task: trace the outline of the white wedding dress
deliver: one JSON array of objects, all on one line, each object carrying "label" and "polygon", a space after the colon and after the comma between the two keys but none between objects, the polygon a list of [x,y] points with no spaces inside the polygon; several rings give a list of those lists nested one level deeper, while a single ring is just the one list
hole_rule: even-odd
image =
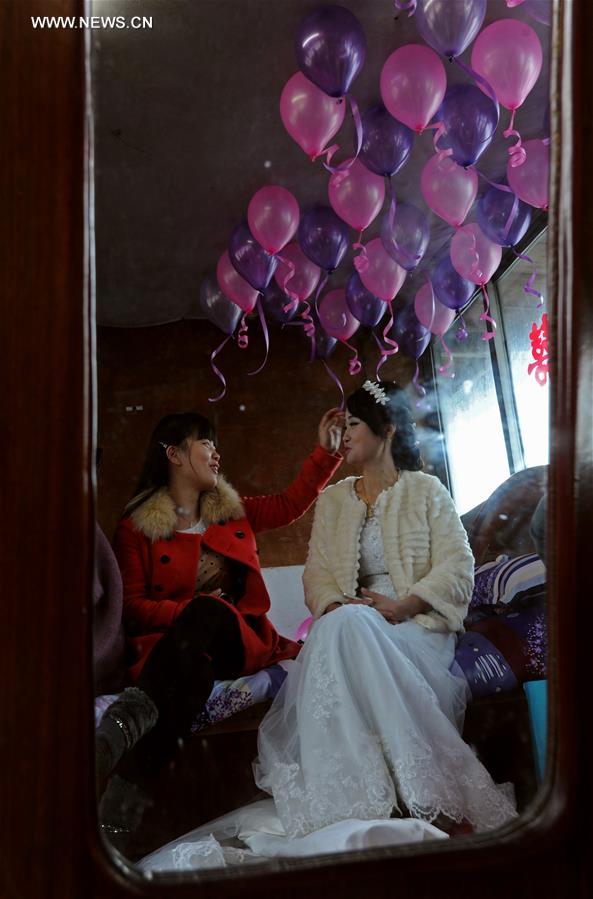
[{"label": "white wedding dress", "polygon": [[[449,671],[455,653],[455,635],[431,632],[412,621],[392,626],[374,609],[353,603],[327,614],[314,624],[303,648],[259,729],[259,756],[253,766],[257,784],[274,797],[244,807],[196,829],[146,857],[139,865],[141,871],[187,870],[243,864],[277,856],[296,857],[446,838],[447,834],[430,823],[441,816],[457,822],[469,821],[477,831],[497,828],[517,815],[508,793],[496,784],[460,735],[466,700],[466,682]],[[363,585],[393,597],[393,585],[386,572],[378,517],[367,520],[362,530],[359,577]]]},{"label": "white wedding dress", "polygon": [[[347,818],[382,819],[399,814],[431,822],[442,816],[455,822],[468,821],[477,831],[495,829],[517,815],[507,792],[496,785],[460,734],[466,701],[466,682],[450,672],[456,641],[454,634],[431,632],[413,621],[391,625],[374,608],[352,603],[321,617],[313,626],[300,654],[259,730],[259,756],[254,767],[257,785],[272,795],[285,833],[297,838]],[[379,516],[368,518],[361,533],[359,582],[370,589],[394,597],[393,583],[386,572]]]}]

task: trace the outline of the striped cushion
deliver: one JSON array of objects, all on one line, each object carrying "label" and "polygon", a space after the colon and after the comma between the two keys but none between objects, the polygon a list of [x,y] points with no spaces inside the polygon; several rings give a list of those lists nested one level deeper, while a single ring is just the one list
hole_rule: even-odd
[{"label": "striped cushion", "polygon": [[513,602],[517,595],[533,588],[542,586],[546,581],[546,569],[538,554],[533,553],[511,558],[504,556],[500,556],[493,562],[487,563],[476,568],[474,589],[470,605],[470,610],[482,605],[507,605]]}]

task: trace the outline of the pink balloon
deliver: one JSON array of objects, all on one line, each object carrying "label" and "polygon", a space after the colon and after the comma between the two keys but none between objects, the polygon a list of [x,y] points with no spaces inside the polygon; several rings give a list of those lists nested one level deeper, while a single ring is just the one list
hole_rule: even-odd
[{"label": "pink balloon", "polygon": [[300,213],[298,202],[290,191],[277,185],[271,185],[262,188],[255,193],[249,204],[247,216],[250,230],[252,234],[258,242],[269,254],[274,255],[282,249],[294,236],[299,225]]},{"label": "pink balloon", "polygon": [[381,238],[375,238],[366,245],[365,254],[368,265],[359,267],[358,274],[364,286],[375,296],[385,302],[391,301],[396,295],[403,284],[407,274],[406,270],[399,266],[385,250]]},{"label": "pink balloon", "polygon": [[318,310],[320,323],[328,335],[341,340],[347,340],[355,333],[359,326],[359,322],[351,313],[346,301],[344,288],[340,288],[329,292],[321,299]]},{"label": "pink balloon", "polygon": [[294,638],[297,642],[300,641],[305,641],[307,637],[314,620],[312,616],[309,616],[301,622],[296,631]]},{"label": "pink balloon", "polygon": [[218,261],[216,273],[218,284],[225,296],[238,305],[241,309],[247,313],[251,312],[255,307],[258,296],[258,291],[254,288],[245,280],[241,277],[232,264],[229,257],[228,251],[225,251]]},{"label": "pink balloon", "polygon": [[288,80],[283,90],[280,101],[280,112],[282,121],[289,134],[311,159],[317,157],[338,131],[343,123],[346,105],[343,101],[330,97],[304,76],[300,71]]},{"label": "pink balloon", "polygon": [[418,319],[423,326],[427,328],[434,334],[439,336],[443,336],[454,321],[456,311],[445,306],[436,299],[431,282],[429,281],[417,291],[414,303],[414,310]]},{"label": "pink balloon", "polygon": [[440,106],[445,93],[447,82],[444,66],[435,51],[425,45],[409,44],[396,49],[388,58],[383,67],[380,78],[380,88],[383,102],[391,115],[419,134],[424,130]]},{"label": "pink balloon", "polygon": [[549,145],[543,140],[536,139],[527,141],[523,145],[527,157],[521,166],[512,167],[510,159],[507,168],[507,178],[510,186],[514,193],[522,200],[537,208],[548,209],[549,198],[550,152]]},{"label": "pink balloon", "polygon": [[[304,254],[297,242],[293,242],[284,248],[280,257],[278,266],[275,272],[274,277],[279,287],[286,292],[297,295],[300,301],[307,299],[316,287],[322,270]],[[290,269],[284,260],[290,262],[294,267],[294,273],[285,286],[285,281],[290,273]]]},{"label": "pink balloon", "polygon": [[348,224],[358,231],[364,230],[375,218],[383,205],[385,194],[384,179],[367,169],[357,158],[348,169],[334,173],[330,178],[328,189],[329,201],[336,214]]},{"label": "pink balloon", "polygon": [[459,228],[452,239],[450,249],[451,261],[455,269],[461,276],[478,285],[485,285],[491,278],[500,264],[502,253],[502,248],[488,239],[476,223],[472,223]]},{"label": "pink balloon", "polygon": [[427,204],[433,211],[447,222],[455,227],[459,227],[465,219],[477,195],[478,179],[476,172],[472,169],[465,169],[457,164],[449,157],[441,157],[434,155],[428,160],[421,174],[421,191]]},{"label": "pink balloon", "polygon": [[485,78],[492,87],[499,102],[507,109],[514,110],[521,106],[536,82],[541,70],[543,56],[541,44],[537,35],[531,26],[516,19],[506,18],[497,20],[485,28],[478,36],[473,46],[471,58],[472,68]]}]

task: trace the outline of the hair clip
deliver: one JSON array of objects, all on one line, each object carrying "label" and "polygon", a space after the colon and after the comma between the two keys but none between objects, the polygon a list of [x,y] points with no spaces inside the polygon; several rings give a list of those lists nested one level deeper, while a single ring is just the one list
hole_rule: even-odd
[{"label": "hair clip", "polygon": [[388,398],[384,388],[368,380],[363,383],[362,388],[371,394],[376,403],[384,406],[387,405]]},{"label": "hair clip", "polygon": [[169,447],[170,445],[163,441],[158,441],[159,445],[160,445],[164,448],[165,452]]}]

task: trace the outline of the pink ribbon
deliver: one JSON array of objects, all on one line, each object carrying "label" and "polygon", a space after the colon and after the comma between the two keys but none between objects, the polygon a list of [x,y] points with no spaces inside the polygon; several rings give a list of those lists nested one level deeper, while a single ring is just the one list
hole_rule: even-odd
[{"label": "pink ribbon", "polygon": [[247,373],[251,376],[259,373],[264,368],[268,358],[269,346],[269,335],[263,307],[261,301],[261,296],[258,296],[256,307],[258,312],[260,322],[264,338],[265,348],[265,354],[263,362],[257,369]]},{"label": "pink ribbon", "polygon": [[451,379],[455,378],[455,372],[449,372],[453,362],[453,357],[451,352],[445,341],[444,337],[441,333],[440,338],[441,345],[447,356],[447,360],[445,364],[439,367],[439,372],[441,375],[445,375]]},{"label": "pink ribbon", "polygon": [[214,362],[215,357],[219,354],[230,339],[231,335],[228,335],[223,341],[210,355],[210,361],[211,367],[215,375],[218,377],[222,384],[222,391],[217,397],[208,397],[208,402],[217,402],[225,396],[226,390],[226,381],[221,371],[217,367]]},{"label": "pink ribbon", "polygon": [[237,342],[240,349],[246,349],[248,345],[248,326],[246,320],[246,314],[244,314],[241,319],[239,330],[237,336]]},{"label": "pink ribbon", "polygon": [[480,315],[480,320],[488,322],[492,327],[492,331],[484,331],[482,334],[482,340],[490,340],[495,337],[496,325],[495,320],[489,315],[490,307],[490,303],[486,287],[483,283],[481,287],[484,299],[484,311]]},{"label": "pink ribbon", "polygon": [[360,250],[359,255],[353,258],[353,263],[356,270],[359,274],[365,273],[369,267],[369,262],[366,248],[362,243],[362,238],[363,230],[360,231],[358,241],[352,244],[352,250]]},{"label": "pink ribbon", "polygon": [[399,351],[399,344],[388,335],[389,330],[392,328],[394,321],[392,301],[388,302],[390,316],[382,334],[384,342],[390,346],[388,347],[383,346],[375,335],[375,339],[381,350],[381,356],[376,368],[376,380],[380,380],[379,375],[380,370],[387,358],[393,355]]},{"label": "pink ribbon", "polygon": [[362,366],[359,358],[357,349],[354,346],[344,339],[340,338],[340,342],[346,347],[353,352],[354,356],[348,360],[348,366],[349,374],[352,376],[359,374],[362,369]]},{"label": "pink ribbon", "polygon": [[434,130],[435,132],[433,136],[433,146],[439,161],[453,154],[453,148],[445,149],[439,149],[438,142],[447,132],[444,122],[437,122],[432,124],[428,124],[424,130]]},{"label": "pink ribbon", "polygon": [[290,303],[285,305],[282,309],[286,312],[294,308],[297,308],[300,301],[298,295],[290,290],[287,286],[290,280],[295,276],[296,268],[293,262],[287,258],[277,254],[276,258],[288,268],[288,272],[283,281],[281,286],[284,293],[291,299]]},{"label": "pink ribbon", "polygon": [[522,145],[522,141],[520,133],[514,129],[514,121],[516,112],[516,108],[512,112],[510,123],[508,128],[503,131],[503,138],[515,137],[519,140],[514,145],[508,148],[508,152],[510,159],[510,164],[513,169],[522,165],[523,165],[526,159],[526,150]]},{"label": "pink ribbon", "polygon": [[354,157],[342,163],[335,167],[331,166],[331,160],[335,152],[339,149],[339,145],[333,145],[327,152],[327,161],[323,163],[324,167],[332,174],[340,173],[341,172],[346,173],[358,157],[361,151],[363,139],[362,122],[358,105],[352,94],[347,94],[346,97],[349,102],[355,126],[356,134],[356,148]]},{"label": "pink ribbon", "polygon": [[548,349],[548,318],[546,312],[542,316],[542,321],[539,328],[534,321],[530,334],[532,356],[535,361],[529,364],[527,370],[529,376],[534,370],[536,380],[541,387],[546,385],[549,372],[549,361],[550,355]]}]

